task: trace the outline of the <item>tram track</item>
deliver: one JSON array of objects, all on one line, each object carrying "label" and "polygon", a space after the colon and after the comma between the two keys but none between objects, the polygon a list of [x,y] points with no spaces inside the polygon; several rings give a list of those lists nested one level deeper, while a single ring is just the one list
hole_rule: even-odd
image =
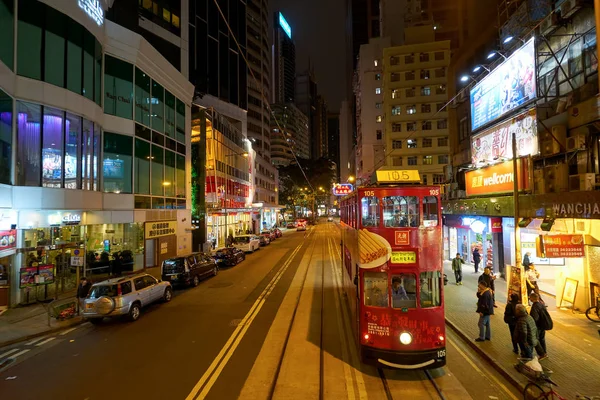
[{"label": "tram track", "polygon": [[[412,372],[415,376],[414,382],[415,381],[428,382],[438,398],[442,400],[447,400],[442,390],[436,382],[431,374],[428,370],[423,370],[421,371],[414,371]],[[385,374],[385,370],[382,368],[377,368],[377,372],[381,381],[385,395],[387,400],[392,400],[403,397],[403,396],[394,397],[394,396],[389,384],[388,379]],[[424,375],[426,379],[422,379],[423,375]],[[431,393],[431,389],[426,392]],[[419,375],[421,375],[421,379],[419,379]],[[411,374],[409,371],[408,374]]]}]

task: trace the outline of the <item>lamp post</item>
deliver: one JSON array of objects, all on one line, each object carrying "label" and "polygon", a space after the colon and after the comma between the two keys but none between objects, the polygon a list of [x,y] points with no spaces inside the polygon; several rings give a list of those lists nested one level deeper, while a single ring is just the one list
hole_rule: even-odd
[{"label": "lamp post", "polygon": [[[513,158],[512,162],[513,166],[513,186],[514,208],[514,227],[515,261],[515,268],[521,270],[521,251],[520,246],[521,246],[519,226],[519,190],[518,159],[516,134],[516,130],[512,132],[512,146]],[[521,294],[521,300],[522,304],[528,304],[528,300],[526,291]],[[524,278],[524,270],[520,273],[521,280],[519,283],[521,288],[523,287],[522,283]],[[509,278],[508,283],[513,275],[509,270],[508,275]]]},{"label": "lamp post", "polygon": [[[226,172],[225,181],[224,200],[225,222],[225,243],[227,243],[228,231],[228,213],[227,209],[228,191],[228,172]],[[225,156],[225,160],[229,157],[242,156],[246,158],[249,156],[249,152],[243,152],[241,153],[226,154]],[[228,147],[225,148],[228,149]]]}]

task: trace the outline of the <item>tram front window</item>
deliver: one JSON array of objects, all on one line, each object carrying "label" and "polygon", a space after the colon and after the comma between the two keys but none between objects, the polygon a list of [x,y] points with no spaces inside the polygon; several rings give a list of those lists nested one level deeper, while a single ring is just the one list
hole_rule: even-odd
[{"label": "tram front window", "polygon": [[426,308],[437,307],[441,305],[441,273],[438,271],[434,271],[430,272],[424,272],[420,274],[420,300],[421,308]]},{"label": "tram front window", "polygon": [[418,227],[420,222],[419,213],[419,201],[418,197],[410,196],[391,196],[382,198],[384,221],[386,227]]},{"label": "tram front window", "polygon": [[401,274],[392,276],[392,308],[416,308],[416,278],[414,274]]},{"label": "tram front window", "polygon": [[388,275],[384,272],[364,272],[364,302],[365,306],[388,307]]}]

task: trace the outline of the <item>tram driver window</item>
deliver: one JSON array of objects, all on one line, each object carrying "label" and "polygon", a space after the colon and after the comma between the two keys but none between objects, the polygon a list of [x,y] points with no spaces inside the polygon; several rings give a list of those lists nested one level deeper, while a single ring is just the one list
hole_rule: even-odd
[{"label": "tram driver window", "polygon": [[391,289],[392,305],[393,308],[416,308],[416,276],[413,274],[401,274],[392,276],[392,285]]},{"label": "tram driver window", "polygon": [[420,302],[421,308],[426,308],[437,307],[441,305],[441,273],[438,271],[433,271],[429,272],[424,272],[420,274]]},{"label": "tram driver window", "polygon": [[391,196],[382,198],[384,221],[386,227],[418,227],[420,222],[419,213],[419,202],[418,197],[410,196]]},{"label": "tram driver window", "polygon": [[374,196],[371,197],[363,197],[361,200],[361,218],[363,227],[379,227],[379,199]]},{"label": "tram driver window", "polygon": [[438,199],[434,196],[427,196],[423,198],[423,210],[424,226],[429,227],[438,226],[439,216]]},{"label": "tram driver window", "polygon": [[363,281],[364,295],[364,302],[365,306],[388,307],[388,275],[384,272],[365,272],[363,276],[364,282]]}]

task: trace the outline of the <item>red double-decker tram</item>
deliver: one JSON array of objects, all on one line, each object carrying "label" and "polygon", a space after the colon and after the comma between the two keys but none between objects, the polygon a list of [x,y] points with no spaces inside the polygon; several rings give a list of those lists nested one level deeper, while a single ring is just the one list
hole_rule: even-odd
[{"label": "red double-decker tram", "polygon": [[371,186],[357,188],[355,192],[341,200],[342,258],[345,267],[344,284],[353,317],[355,333],[363,362],[381,367],[404,369],[431,369],[444,366],[446,362],[442,251],[442,235],[440,186],[420,186],[419,171],[378,170],[374,175],[374,182]]}]

